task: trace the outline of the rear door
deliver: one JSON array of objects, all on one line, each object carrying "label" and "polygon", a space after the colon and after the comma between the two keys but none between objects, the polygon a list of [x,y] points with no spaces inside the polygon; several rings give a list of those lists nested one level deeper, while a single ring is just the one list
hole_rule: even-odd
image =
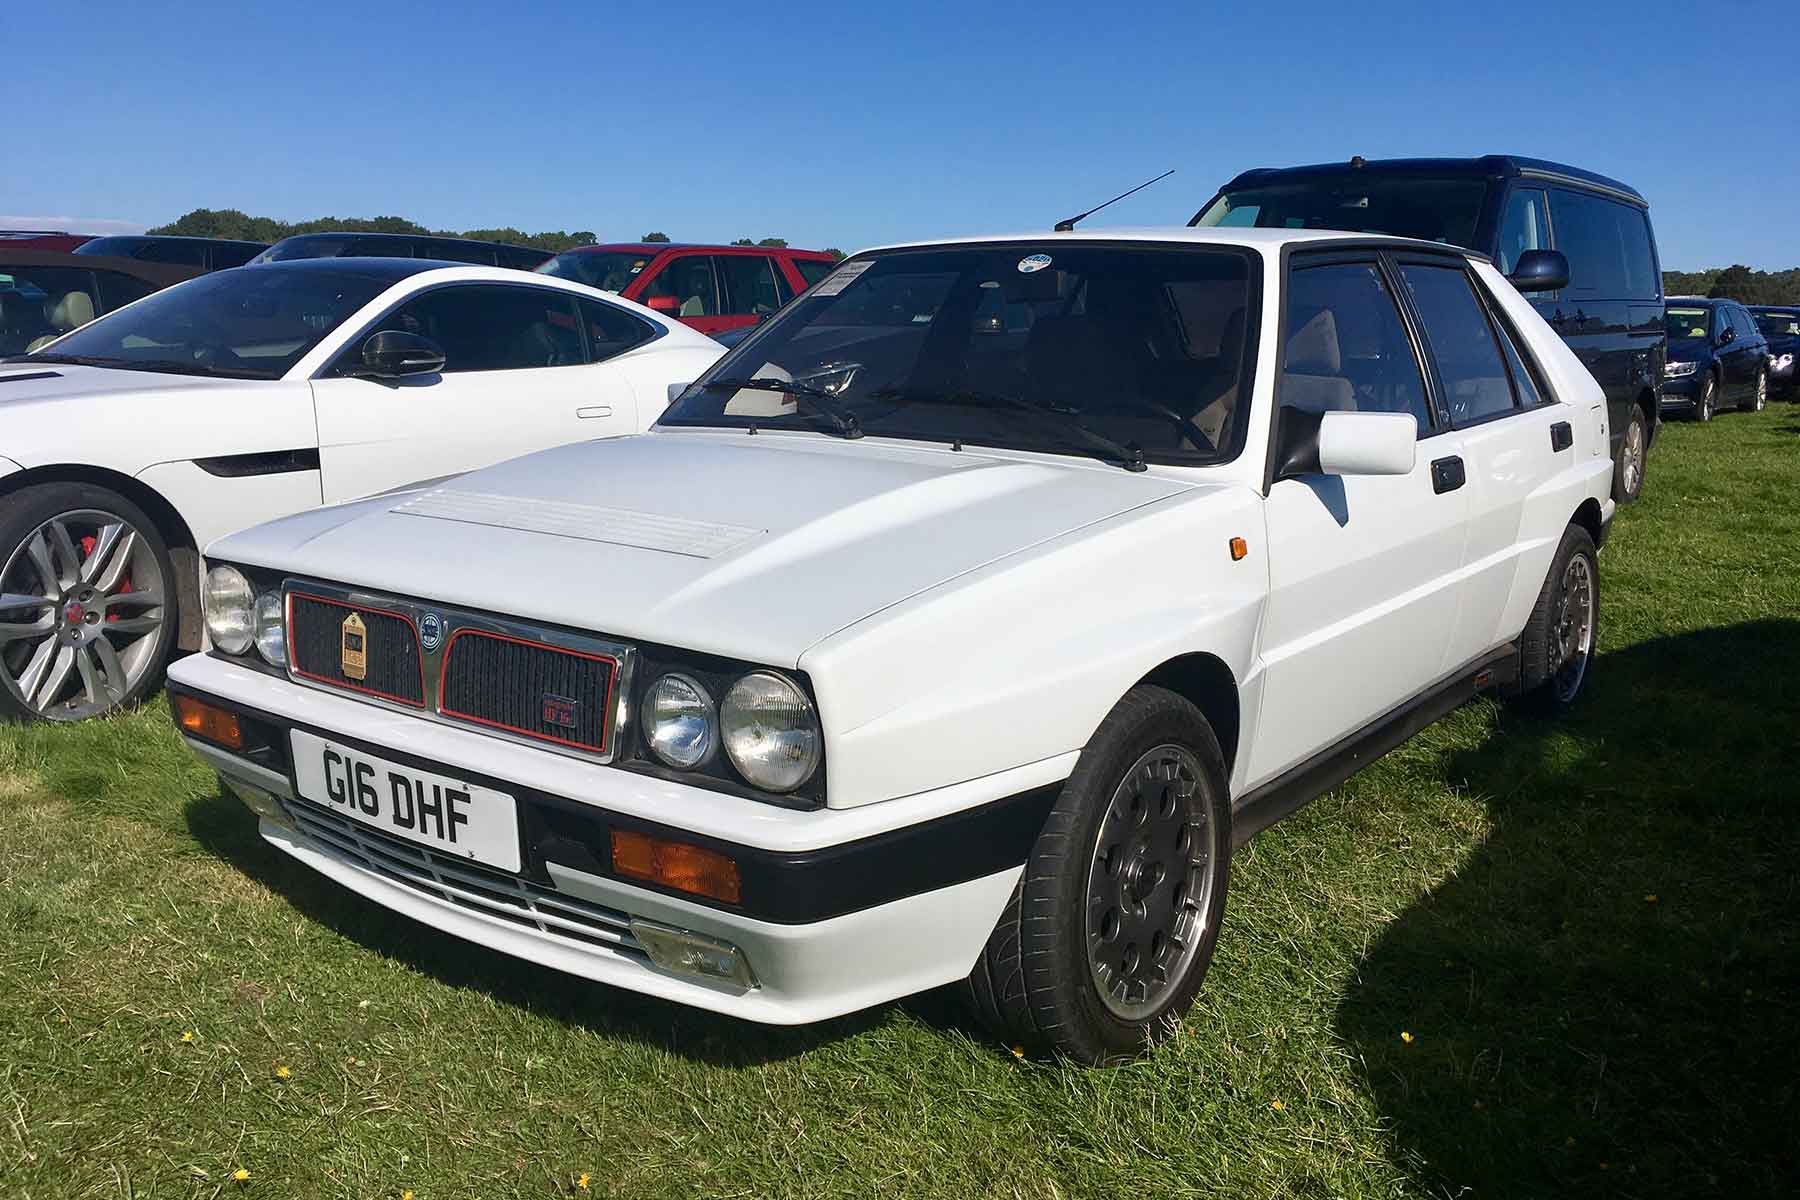
[{"label": "rear door", "polygon": [[1437,420],[1415,335],[1395,298],[1400,285],[1390,262],[1371,254],[1293,255],[1285,290],[1284,351],[1277,388],[1278,422],[1307,422],[1328,411],[1408,412],[1419,424],[1416,468],[1403,477],[1306,475],[1274,481],[1266,500],[1271,592],[1263,632],[1263,711],[1281,715],[1259,723],[1246,783],[1253,787],[1305,761],[1419,695],[1441,677],[1457,613],[1457,577],[1463,558],[1469,491],[1453,474],[1462,457],[1461,435]]},{"label": "rear door", "polygon": [[1601,386],[1606,396],[1610,427],[1615,437],[1622,436],[1638,387],[1641,349],[1632,335],[1633,323],[1628,293],[1632,291],[1618,204],[1588,193],[1553,187],[1548,191],[1555,248],[1565,254],[1570,266],[1570,282],[1546,317]]},{"label": "rear door", "polygon": [[[404,301],[349,341],[344,352],[313,381],[325,502],[331,503],[485,465],[537,449],[637,430],[636,397],[627,379],[597,358],[611,357],[651,335],[654,327],[621,309],[563,291],[524,284],[468,283],[433,286]],[[362,345],[371,334],[392,328],[431,338],[446,352],[442,373],[383,380],[359,377]]]}]

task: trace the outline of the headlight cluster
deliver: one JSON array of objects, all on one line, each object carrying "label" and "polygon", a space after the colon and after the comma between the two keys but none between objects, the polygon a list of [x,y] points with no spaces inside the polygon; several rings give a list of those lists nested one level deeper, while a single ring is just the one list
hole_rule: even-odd
[{"label": "headlight cluster", "polygon": [[733,768],[754,787],[774,793],[789,793],[805,784],[818,768],[822,753],[822,735],[816,712],[808,696],[794,682],[772,671],[753,671],[736,679],[718,702],[692,675],[672,671],[657,678],[646,691],[642,711],[642,726],[647,747],[661,763],[687,771],[705,764],[720,745]]},{"label": "headlight cluster", "polygon": [[203,599],[204,618],[208,635],[214,647],[227,654],[243,655],[254,646],[259,655],[272,666],[285,666],[286,659],[284,605],[279,591],[268,591],[258,594],[243,573],[231,566],[215,566],[207,573]]},{"label": "headlight cluster", "polygon": [[1693,374],[1696,370],[1698,365],[1697,361],[1666,361],[1664,369],[1665,377],[1670,378],[1685,377]]}]

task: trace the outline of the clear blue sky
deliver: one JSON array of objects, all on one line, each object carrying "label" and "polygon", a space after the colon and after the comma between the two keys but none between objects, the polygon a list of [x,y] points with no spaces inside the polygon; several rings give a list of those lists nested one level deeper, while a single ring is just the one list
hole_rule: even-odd
[{"label": "clear blue sky", "polygon": [[[31,5],[7,21],[19,43],[8,57],[9,133],[0,214],[63,214],[155,224],[202,205],[283,217],[396,214],[446,228],[594,229],[603,239],[632,239],[653,228],[690,241],[783,235],[797,245],[856,247],[897,239],[1046,226],[1171,166],[1175,177],[1108,210],[1096,223],[1181,223],[1237,169],[1349,157],[1518,153],[1560,159],[1622,178],[1649,196],[1666,268],[1744,263],[1771,270],[1800,264],[1800,166],[1770,84],[1791,79],[1792,33],[1766,6],[1577,3],[1468,6],[1328,4],[981,4],[567,3],[406,6],[316,0],[292,5]],[[1706,148],[1708,131],[1736,121],[1735,150]]]}]

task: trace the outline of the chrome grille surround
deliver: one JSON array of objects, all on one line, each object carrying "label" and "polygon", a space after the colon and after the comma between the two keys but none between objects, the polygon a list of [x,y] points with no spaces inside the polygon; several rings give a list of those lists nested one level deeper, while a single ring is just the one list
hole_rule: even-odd
[{"label": "chrome grille surround", "polygon": [[[589,762],[610,764],[618,755],[627,723],[637,651],[630,645],[602,637],[573,633],[547,625],[490,616],[456,608],[292,577],[283,580],[284,606],[288,595],[307,595],[329,602],[393,614],[409,622],[415,631],[424,628],[427,615],[437,618],[439,633],[435,646],[427,646],[421,636],[424,697],[423,706],[405,704],[301,674],[291,665],[298,653],[291,649],[287,675],[293,683],[448,725]],[[446,653],[459,630],[533,643],[554,650],[615,660],[611,703],[602,750],[562,743],[445,713],[441,691]]]}]

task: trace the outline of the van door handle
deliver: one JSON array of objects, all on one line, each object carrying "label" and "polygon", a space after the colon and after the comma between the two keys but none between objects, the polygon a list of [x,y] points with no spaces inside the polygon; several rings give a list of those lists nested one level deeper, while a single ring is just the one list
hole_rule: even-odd
[{"label": "van door handle", "polygon": [[1461,488],[1466,481],[1466,473],[1463,461],[1459,456],[1450,456],[1434,460],[1431,464],[1431,474],[1434,493],[1443,494]]},{"label": "van door handle", "polygon": [[611,406],[600,405],[577,407],[576,412],[577,417],[581,419],[591,419],[607,417],[613,414]]}]

